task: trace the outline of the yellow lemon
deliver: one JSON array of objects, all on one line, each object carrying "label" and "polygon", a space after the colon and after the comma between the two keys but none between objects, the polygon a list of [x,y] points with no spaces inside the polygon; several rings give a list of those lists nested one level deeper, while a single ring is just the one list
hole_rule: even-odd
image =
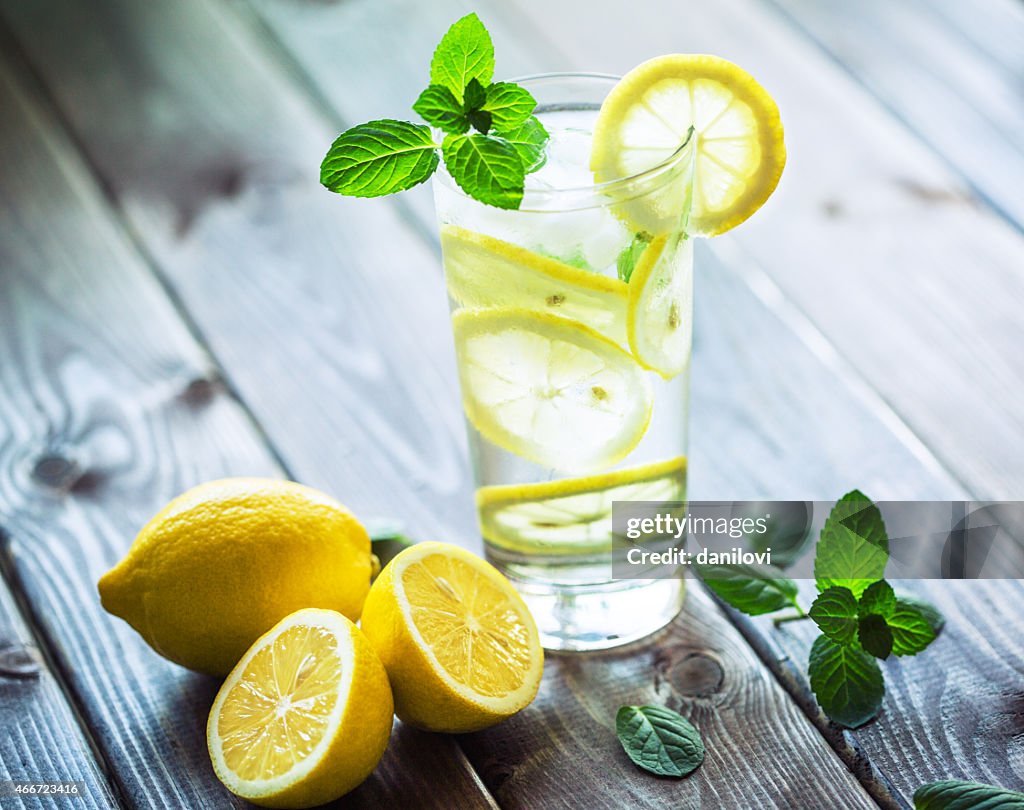
[{"label": "yellow lemon", "polygon": [[191,669],[224,676],[256,639],[284,617],[301,608],[316,607],[335,610],[357,620],[370,585],[372,566],[369,535],[345,506],[321,492],[295,483],[269,479],[237,478],[205,483],[174,499],[142,529],[124,559],[98,581],[103,608],[127,621],[162,656]]},{"label": "yellow lemon", "polygon": [[218,693],[208,719],[207,742],[215,773],[231,792],[259,805],[280,808],[307,808],[334,800],[361,784],[375,768],[385,751],[393,721],[393,701],[384,667],[363,634],[345,616],[330,610],[306,609],[288,616],[255,642],[230,673]]},{"label": "yellow lemon", "polygon": [[[598,182],[634,175],[654,167],[670,158],[693,135],[693,187],[688,233],[712,237],[737,226],[758,210],[776,188],[786,160],[782,123],[776,102],[748,72],[716,55],[676,54],[650,59],[632,70],[608,93],[595,124],[591,165]],[[656,229],[658,196],[654,195],[622,208],[621,213],[640,229]]]},{"label": "yellow lemon", "polygon": [[462,733],[486,728],[520,711],[532,701],[540,686],[544,660],[536,626],[525,604],[507,580],[487,562],[454,545],[430,542],[414,545],[393,558],[375,582],[365,604],[361,626],[388,671],[398,716],[404,721],[431,731]]}]

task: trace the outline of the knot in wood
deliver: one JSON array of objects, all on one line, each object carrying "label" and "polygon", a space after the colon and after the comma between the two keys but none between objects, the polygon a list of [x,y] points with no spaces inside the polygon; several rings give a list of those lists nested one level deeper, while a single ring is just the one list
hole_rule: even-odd
[{"label": "knot in wood", "polygon": [[22,644],[15,642],[0,641],[0,678],[29,679],[39,678],[40,667],[36,656],[31,649]]},{"label": "knot in wood", "polygon": [[32,472],[33,479],[44,486],[54,489],[69,490],[83,474],[83,470],[76,460],[56,452],[47,452],[36,459]]},{"label": "knot in wood", "polygon": [[699,697],[707,697],[721,691],[724,681],[724,671],[719,661],[705,653],[697,652],[688,654],[679,660],[671,663],[666,669],[665,675],[666,679],[678,694]]}]

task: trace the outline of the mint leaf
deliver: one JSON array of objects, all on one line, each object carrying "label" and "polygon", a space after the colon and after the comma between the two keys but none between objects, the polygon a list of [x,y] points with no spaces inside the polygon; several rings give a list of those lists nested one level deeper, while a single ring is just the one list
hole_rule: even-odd
[{"label": "mint leaf", "polygon": [[860,598],[858,606],[858,614],[862,617],[870,615],[879,615],[887,618],[892,614],[896,606],[896,596],[891,586],[884,580],[879,580],[866,588]]},{"label": "mint leaf", "polygon": [[857,601],[850,588],[835,586],[826,589],[817,596],[808,613],[810,617],[827,637],[840,644],[850,644],[856,636],[858,627],[858,606]]},{"label": "mint leaf", "polygon": [[444,139],[443,154],[446,166],[453,179],[467,194],[482,202],[496,207],[510,209],[518,208],[523,196],[525,172],[518,152],[511,144],[504,140],[477,133],[467,135],[449,135]]},{"label": "mint leaf", "polygon": [[469,81],[464,90],[463,105],[464,111],[469,112],[479,110],[483,107],[487,96],[487,90],[475,77]]},{"label": "mint leaf", "polygon": [[392,120],[377,120],[354,127],[341,134],[331,146],[321,165],[320,182],[330,190],[347,196],[368,197],[380,196],[407,189],[424,181],[431,175],[438,165],[437,145],[433,141],[428,126]]},{"label": "mint leaf", "polygon": [[916,606],[900,598],[896,603],[894,611],[890,616],[886,617],[886,621],[892,633],[893,641],[892,651],[898,656],[905,656],[914,655],[924,650],[936,637],[937,633],[923,612]]},{"label": "mint leaf", "polygon": [[834,721],[849,728],[857,728],[875,717],[880,709],[884,696],[884,680],[876,660],[861,650],[839,644],[823,635],[816,639],[810,652],[809,663],[809,674],[811,687],[822,710]]},{"label": "mint leaf", "polygon": [[494,127],[498,129],[511,130],[525,122],[532,114],[536,106],[536,100],[527,90],[513,83],[505,82],[497,82],[489,86],[486,90],[486,98],[482,106],[485,111],[489,112],[492,118]]},{"label": "mint leaf", "polygon": [[462,107],[448,88],[440,85],[431,85],[422,92],[413,106],[413,110],[431,125],[439,128],[448,133],[465,133],[469,127],[469,122],[464,113]]},{"label": "mint leaf", "polygon": [[516,150],[527,174],[534,172],[543,166],[546,160],[545,146],[549,138],[547,131],[536,117],[530,117],[517,127],[509,130],[499,130],[492,133],[510,143]]},{"label": "mint leaf", "polygon": [[1014,791],[976,782],[960,780],[948,780],[923,785],[916,790],[913,797],[915,810],[993,810],[1022,810],[1024,806],[1024,793]]},{"label": "mint leaf", "polygon": [[485,86],[491,83],[494,69],[494,50],[490,36],[486,28],[474,12],[460,19],[450,27],[435,50],[432,59],[430,69],[431,83],[447,87],[461,104],[465,89],[473,78]]},{"label": "mint leaf", "polygon": [[635,234],[630,244],[619,253],[616,262],[618,278],[622,281],[628,283],[635,268],[640,258],[652,240],[652,236],[644,231]]},{"label": "mint leaf", "polygon": [[769,566],[741,565],[703,565],[697,567],[697,572],[708,588],[729,605],[749,615],[759,615],[778,610],[789,605],[796,605],[797,587],[793,581],[782,577],[780,571]]},{"label": "mint leaf", "polygon": [[876,658],[885,659],[890,655],[893,649],[893,634],[883,616],[875,614],[870,614],[859,619],[857,625],[857,633],[860,646],[868,653]]},{"label": "mint leaf", "polygon": [[945,624],[945,620],[940,611],[930,603],[911,594],[902,593],[898,595],[898,601],[907,605],[917,608],[924,617],[933,631],[936,637],[940,634]]},{"label": "mint leaf", "polygon": [[626,753],[635,764],[652,773],[662,776],[685,777],[697,769],[703,762],[705,751],[699,732],[689,721],[666,707],[648,706],[621,706],[616,715],[616,733]]},{"label": "mint leaf", "polygon": [[826,521],[817,547],[814,570],[818,589],[822,591],[833,586],[848,587],[858,599],[871,583],[883,578],[888,558],[888,539],[881,513],[871,500],[855,489],[838,501]]}]

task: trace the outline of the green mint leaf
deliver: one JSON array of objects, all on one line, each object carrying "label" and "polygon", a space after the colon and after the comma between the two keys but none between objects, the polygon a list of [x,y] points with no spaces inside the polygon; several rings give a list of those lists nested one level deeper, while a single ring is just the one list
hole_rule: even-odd
[{"label": "green mint leaf", "polygon": [[862,617],[873,615],[888,617],[892,614],[896,606],[896,596],[891,586],[884,580],[880,580],[867,587],[861,595],[858,605],[858,615]]},{"label": "green mint leaf", "polygon": [[937,632],[920,608],[900,598],[896,603],[894,611],[890,616],[886,617],[886,621],[892,633],[893,641],[892,651],[898,656],[907,656],[914,655],[924,650],[937,636]]},{"label": "green mint leaf", "polygon": [[392,120],[376,120],[354,127],[341,134],[331,146],[321,165],[320,182],[330,190],[347,196],[366,197],[381,196],[410,188],[426,180],[435,170],[439,161],[436,145],[427,126]]},{"label": "green mint leaf", "polygon": [[413,106],[413,110],[430,124],[446,132],[459,134],[467,131],[470,124],[459,103],[448,88],[440,85],[431,85],[422,92]]},{"label": "green mint leaf", "polygon": [[483,107],[487,96],[487,90],[475,77],[469,81],[464,90],[463,105],[464,111],[468,113],[479,110]]},{"label": "green mint leaf", "polygon": [[881,707],[885,692],[882,673],[875,659],[863,651],[850,646],[842,645],[823,635],[814,640],[809,659],[809,674],[811,687],[820,706],[833,721],[849,728],[857,728],[876,716]]},{"label": "green mint leaf", "polygon": [[833,586],[848,587],[858,599],[871,583],[883,578],[888,558],[888,539],[881,513],[871,500],[855,489],[837,502],[825,523],[817,547],[814,570],[818,589],[823,590]]},{"label": "green mint leaf", "polygon": [[491,115],[487,111],[481,110],[475,110],[467,113],[467,117],[469,121],[476,130],[485,135],[489,133],[492,123]]},{"label": "green mint leaf", "polygon": [[634,763],[645,770],[661,776],[685,777],[697,769],[703,762],[705,751],[699,732],[689,721],[668,708],[649,706],[622,706],[616,714],[616,732],[625,752]]},{"label": "green mint leaf", "polygon": [[468,135],[450,135],[446,137],[443,146],[443,154],[446,166],[453,179],[468,195],[486,204],[505,209],[517,209],[523,197],[525,172],[518,151],[505,140],[477,133]]},{"label": "green mint leaf", "polygon": [[450,27],[435,50],[432,59],[430,69],[431,83],[447,87],[461,104],[465,89],[473,78],[485,86],[491,83],[494,69],[494,51],[491,38],[486,28],[474,12],[460,19]]},{"label": "green mint leaf", "polygon": [[697,566],[697,572],[708,588],[729,605],[749,615],[759,615],[775,611],[796,603],[797,587],[793,581],[782,577],[780,571],[769,566],[740,564],[736,565],[707,565]]},{"label": "green mint leaf", "polygon": [[913,798],[915,810],[994,810],[1024,810],[1024,793],[1014,791],[976,782],[960,780],[948,780],[923,785],[914,792]]},{"label": "green mint leaf", "polygon": [[876,658],[887,659],[893,650],[893,634],[883,616],[875,614],[870,614],[859,619],[857,624],[858,640],[863,650]]},{"label": "green mint leaf", "polygon": [[619,280],[628,283],[635,268],[640,258],[652,240],[652,236],[644,231],[635,234],[629,245],[624,248],[619,254],[616,261],[617,273]]},{"label": "green mint leaf", "polygon": [[937,637],[941,632],[945,625],[945,620],[940,611],[930,603],[911,594],[901,593],[898,596],[898,601],[916,608],[920,611]]},{"label": "green mint leaf", "polygon": [[827,637],[839,644],[848,645],[854,640],[858,629],[858,603],[851,590],[845,587],[835,586],[826,589],[819,594],[807,613]]},{"label": "green mint leaf", "polygon": [[509,142],[517,150],[527,174],[534,172],[541,168],[546,160],[545,147],[549,138],[547,131],[536,117],[530,117],[516,128],[507,130],[496,130],[493,134]]},{"label": "green mint leaf", "polygon": [[536,106],[536,100],[526,89],[509,82],[497,82],[489,86],[486,90],[486,99],[481,107],[492,115],[494,128],[504,130],[512,130],[524,123],[532,114]]}]

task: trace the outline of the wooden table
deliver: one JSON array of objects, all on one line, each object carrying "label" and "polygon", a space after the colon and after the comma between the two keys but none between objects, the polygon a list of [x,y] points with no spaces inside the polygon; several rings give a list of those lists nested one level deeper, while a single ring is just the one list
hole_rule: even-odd
[{"label": "wooden table", "polygon": [[[414,536],[477,545],[445,302],[428,190],[376,201],[342,200],[318,187],[318,161],[334,135],[350,123],[409,112],[440,32],[473,6],[494,33],[500,76],[572,68],[621,73],[649,56],[674,51],[717,52],[750,68],[779,100],[791,157],[777,196],[743,229],[699,247],[692,422],[692,495],[696,498],[786,497],[832,499],[857,486],[876,499],[1024,496],[1024,103],[1024,8],[1015,0],[829,0],[652,0],[639,4],[584,1],[300,0],[0,0],[0,570],[0,779],[80,779],[86,795],[65,801],[3,800],[3,807],[241,807],[214,779],[204,745],[204,719],[218,684],[161,660],[124,624],[101,611],[94,585],[159,505],[196,482],[232,474],[286,475],[332,492],[363,517],[398,517]],[[740,618],[693,586],[683,615],[649,643],[601,655],[549,657],[541,693],[529,710],[495,729],[462,737],[431,735],[398,725],[383,764],[342,806],[801,808],[907,807],[918,784],[942,778],[972,778],[1018,788],[1024,786],[1024,586],[1016,581],[915,583],[949,618],[948,630],[922,657],[885,663],[888,693],[881,718],[854,733],[829,725],[810,699],[804,673],[813,628]],[[655,779],[630,765],[613,735],[614,709],[624,702],[668,704],[699,724],[709,751],[702,769],[685,781]]]}]

